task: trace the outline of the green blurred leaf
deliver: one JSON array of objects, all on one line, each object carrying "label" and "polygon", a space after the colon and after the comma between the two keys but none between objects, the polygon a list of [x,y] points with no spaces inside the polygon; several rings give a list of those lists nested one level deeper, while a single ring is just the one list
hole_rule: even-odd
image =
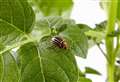
[{"label": "green blurred leaf", "polygon": [[34,14],[31,7],[29,5],[26,0],[22,1],[24,0],[1,0],[0,3],[0,42],[6,45],[11,44],[12,44],[21,40],[24,36],[25,35],[26,35],[31,32],[31,31],[33,27],[32,24],[33,26],[34,18]]},{"label": "green blurred leaf", "polygon": [[90,30],[89,31],[85,33],[88,37],[91,37],[89,38],[96,42],[98,43],[102,43],[101,42],[105,37],[105,30],[107,23],[107,21],[104,21],[100,22],[98,25],[97,23],[94,29]]},{"label": "green blurred leaf", "polygon": [[88,38],[88,42],[89,48],[90,48],[95,45],[97,44],[95,43],[102,43],[100,42],[104,39],[105,29],[107,22],[105,21],[100,22],[98,25],[97,23],[94,29],[88,26],[89,25],[81,24],[77,24],[77,25],[85,34]]},{"label": "green blurred leaf", "polygon": [[63,31],[67,28],[67,24],[75,24],[75,21],[74,21],[70,19],[63,19],[62,17],[56,16],[52,16],[48,17],[44,17],[40,19],[37,21],[35,29],[33,31],[33,36],[38,38],[42,37],[41,38],[45,36],[47,36],[53,34],[58,34]]},{"label": "green blurred leaf", "polygon": [[[76,26],[75,21],[74,21],[70,19],[64,19],[61,17],[54,17],[50,16],[52,17],[47,17],[43,18],[38,22],[37,23],[37,29],[42,30],[41,32],[43,31],[42,35],[43,37],[47,35],[46,34],[50,32],[46,31],[46,29],[52,30],[51,31],[51,35],[55,36],[59,36],[65,38],[66,38],[67,43],[68,41],[68,47],[70,44],[70,48],[74,55],[75,54],[85,58],[87,54],[88,45],[87,40],[87,38],[83,32],[82,29],[78,29],[80,28]],[[45,33],[44,33],[43,29],[45,29]]]},{"label": "green blurred leaf", "polygon": [[[20,75],[19,75],[19,70],[16,63],[14,57],[8,52],[3,54],[3,56],[2,55],[0,60],[0,69],[1,71],[0,72],[1,75],[0,75],[0,80],[1,82],[19,82]],[[2,68],[2,67],[4,67]],[[1,69],[2,69],[2,70]]]},{"label": "green blurred leaf", "polygon": [[83,29],[83,31],[88,38],[88,42],[89,48],[90,48],[95,45],[97,44],[95,43],[101,43],[101,42],[105,37],[105,31],[106,23],[108,22],[105,21],[100,22],[98,25],[97,23],[94,29],[93,29],[88,26],[89,25],[82,24],[78,24],[78,26],[79,26],[82,31]]},{"label": "green blurred leaf", "polygon": [[68,25],[67,29],[59,34],[60,36],[66,38],[66,40],[68,43],[68,45],[72,52],[74,54],[81,57],[86,58],[88,49],[88,40],[86,35],[85,37],[85,34],[80,30],[82,29],[78,29],[80,28],[75,25]]},{"label": "green blurred leaf", "polygon": [[94,69],[89,67],[86,67],[85,69],[85,73],[88,74],[92,74],[101,75],[101,73]]},{"label": "green blurred leaf", "polygon": [[89,25],[81,24],[77,24],[77,25],[83,32],[87,32],[88,31],[93,29],[88,26]]},{"label": "green blurred leaf", "polygon": [[80,69],[79,72],[79,77],[85,77],[86,76],[85,73],[83,73]]},{"label": "green blurred leaf", "polygon": [[[110,12],[108,11],[109,7],[109,3],[110,4],[109,0],[101,0],[100,5],[106,12],[106,13]],[[118,0],[117,9],[117,18],[120,23],[120,0]]]},{"label": "green blurred leaf", "polygon": [[91,82],[93,81],[89,79],[84,77],[80,77],[78,82]]},{"label": "green blurred leaf", "polygon": [[21,69],[22,78],[21,76],[21,82],[53,82],[77,82],[78,76],[78,70],[74,56],[71,54],[69,50],[60,49],[60,48],[53,46],[55,45],[51,43],[51,37],[46,37],[48,38],[42,38],[39,44],[39,45],[35,43],[29,43],[22,46],[20,48],[18,51],[19,56],[18,57],[19,61],[19,66]]},{"label": "green blurred leaf", "polygon": [[102,32],[91,30],[85,33],[85,34],[90,37],[92,38],[90,39],[94,39],[92,40],[98,43],[102,43],[100,42],[105,38],[105,34]]},{"label": "green blurred leaf", "polygon": [[98,24],[95,25],[97,26],[93,29],[96,31],[106,32],[105,31],[107,25],[107,21],[103,21]]},{"label": "green blurred leaf", "polygon": [[[65,16],[65,17],[68,16],[69,16],[70,12],[72,8],[73,3],[72,0],[63,0],[65,1],[57,0],[32,0],[35,4],[45,16],[52,16],[50,15],[55,16],[60,16],[65,15]],[[66,16],[65,14],[67,13],[67,14]]]}]

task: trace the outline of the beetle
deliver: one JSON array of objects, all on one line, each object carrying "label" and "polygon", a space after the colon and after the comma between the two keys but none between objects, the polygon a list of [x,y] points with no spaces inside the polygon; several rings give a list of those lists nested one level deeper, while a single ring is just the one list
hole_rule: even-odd
[{"label": "beetle", "polygon": [[52,43],[60,48],[67,49],[68,47],[68,45],[66,41],[62,38],[60,37],[56,36],[52,38]]}]

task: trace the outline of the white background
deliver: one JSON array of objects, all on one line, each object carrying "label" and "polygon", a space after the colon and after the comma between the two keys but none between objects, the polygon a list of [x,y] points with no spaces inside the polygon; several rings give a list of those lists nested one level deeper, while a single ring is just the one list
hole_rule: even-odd
[{"label": "white background", "polygon": [[[74,5],[72,13],[71,18],[76,20],[77,23],[81,23],[86,24],[92,27],[93,28],[96,26],[94,25],[103,21],[106,20],[106,15],[105,13],[101,8],[99,4],[99,0],[74,0]],[[90,50],[89,48],[88,55],[87,59],[84,59],[76,57],[77,59],[78,64],[81,70],[84,71],[84,67],[87,66],[91,67],[97,70],[101,73],[103,74],[101,76],[95,75],[87,75],[87,77],[92,79],[93,82],[105,82],[106,78],[106,60],[103,55],[97,47],[98,46],[96,46],[92,47]]]}]

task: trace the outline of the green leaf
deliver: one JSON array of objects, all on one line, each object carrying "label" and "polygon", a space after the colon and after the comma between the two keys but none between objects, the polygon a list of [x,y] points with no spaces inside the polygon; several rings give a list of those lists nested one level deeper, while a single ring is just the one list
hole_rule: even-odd
[{"label": "green leaf", "polygon": [[95,41],[97,43],[101,43],[101,41],[105,38],[105,34],[102,32],[91,30],[85,33],[85,34],[93,39],[93,41]]},{"label": "green leaf", "polygon": [[32,32],[32,36],[37,39],[39,40],[43,37],[46,36],[51,35],[50,23],[49,22],[47,19],[48,18],[42,18],[38,20],[37,20],[35,24],[35,27]]},{"label": "green leaf", "polygon": [[96,42],[99,43],[105,38],[105,30],[107,23],[107,21],[103,21],[98,24],[96,24],[95,28],[84,33],[89,37],[91,37],[89,38]]},{"label": "green leaf", "polygon": [[93,29],[88,26],[89,25],[81,24],[77,24],[77,25],[83,32],[87,32],[88,31]]},{"label": "green leaf", "polygon": [[81,30],[82,31],[85,33],[88,39],[88,48],[91,48],[94,44],[95,46],[95,43],[92,37],[86,34],[88,32],[92,30],[94,30],[87,25],[83,24],[77,24],[77,25]]},{"label": "green leaf", "polygon": [[1,0],[0,3],[0,12],[1,10],[0,16],[0,20],[5,22],[6,23],[10,24],[18,28],[15,29],[18,29],[24,32],[29,33],[31,30],[34,19],[34,14],[31,8],[28,4],[26,0],[22,1],[23,0],[11,0],[13,1],[9,0]]},{"label": "green leaf", "polygon": [[85,68],[85,73],[88,74],[92,74],[101,75],[101,73],[92,68],[88,67]]},{"label": "green leaf", "polygon": [[97,44],[95,43],[101,43],[102,41],[105,37],[105,29],[107,22],[108,21],[104,21],[100,22],[98,25],[97,23],[94,29],[90,29],[90,27],[89,27],[85,25],[84,24],[84,29],[83,30],[85,31],[85,35],[88,37],[88,41],[89,47],[90,48],[95,45]]},{"label": "green leaf", "polygon": [[82,29],[80,29],[75,25],[68,25],[67,29],[59,34],[59,36],[64,37],[68,43],[68,47],[71,49],[72,53],[76,55],[81,57],[86,58],[88,49],[88,40],[86,35],[85,37],[85,34],[80,30]]},{"label": "green leaf", "polygon": [[80,69],[79,72],[79,77],[85,77],[86,76],[85,73],[83,73]]},{"label": "green leaf", "polygon": [[94,29],[88,26],[89,25],[81,24],[77,24],[77,25],[85,34],[88,38],[88,44],[89,48],[90,48],[95,45],[97,44],[95,43],[101,43],[101,42],[105,37],[104,33],[105,35],[105,29],[107,22],[105,21],[100,22],[98,25],[97,23]]},{"label": "green leaf", "polygon": [[47,36],[53,34],[58,34],[63,31],[67,28],[67,24],[75,24],[75,21],[74,21],[70,19],[63,19],[62,17],[56,16],[51,16],[49,17],[44,17],[40,19],[37,21],[35,29],[33,31],[34,35],[33,33],[33,36],[36,37],[40,38],[41,36],[41,38],[45,36]]},{"label": "green leaf", "polygon": [[[19,70],[15,61],[15,60],[12,55],[8,52],[6,53],[4,53],[1,60],[0,61],[2,60],[3,62],[3,66],[2,70],[3,68],[2,73],[2,78],[0,78],[1,82],[19,82],[20,75],[19,74]],[[2,66],[1,65],[1,67],[2,67]]]},{"label": "green leaf", "polygon": [[89,79],[84,77],[80,77],[78,82],[93,82]]},{"label": "green leaf", "polygon": [[32,24],[33,26],[34,18],[34,14],[31,7],[29,5],[27,1],[28,0],[1,0],[0,3],[0,42],[6,44],[4,45],[13,44],[15,42],[17,42],[21,40],[24,34],[25,35],[26,35],[31,32],[31,31],[33,27]]},{"label": "green leaf", "polygon": [[[38,29],[43,31],[43,29],[45,30],[42,34],[42,37],[46,36],[47,33],[50,33],[46,30],[49,29],[50,30],[51,28],[51,35],[55,36],[59,36],[65,38],[66,36],[66,42],[68,39],[68,44],[69,42],[68,47],[70,44],[70,49],[72,50],[73,54],[80,55],[80,56],[85,58],[87,54],[88,45],[87,40],[87,38],[84,34],[81,29],[80,29],[76,26],[75,21],[74,21],[70,19],[64,19],[61,17],[51,17],[53,16],[49,17],[43,18],[36,24],[38,25],[37,28]],[[72,34],[75,33],[77,34]]]},{"label": "green leaf", "polygon": [[66,0],[62,1],[60,0],[51,0],[53,1],[47,0],[31,0],[35,3],[36,7],[37,5],[38,7],[42,13],[46,16],[50,16],[50,15],[54,16],[58,16],[65,15],[67,13],[69,13],[65,16],[68,16],[71,10],[73,4],[72,0]]},{"label": "green leaf", "polygon": [[75,21],[71,19],[65,19],[61,17],[57,16],[59,17],[55,16],[56,17],[52,16],[51,17],[47,17],[47,19],[49,23],[50,28],[56,31],[58,34],[63,31],[67,28],[67,25],[71,25],[75,24]]},{"label": "green leaf", "polygon": [[96,31],[106,32],[105,31],[107,25],[107,21],[103,21],[98,24],[95,25],[97,26],[93,29]]},{"label": "green leaf", "polygon": [[71,54],[69,50],[59,49],[58,47],[51,43],[51,37],[41,39],[39,45],[36,43],[29,43],[22,46],[20,48],[18,51],[19,56],[18,57],[19,61],[19,66],[21,69],[21,77],[22,75],[20,82],[77,82],[78,76],[78,70],[74,56]]}]

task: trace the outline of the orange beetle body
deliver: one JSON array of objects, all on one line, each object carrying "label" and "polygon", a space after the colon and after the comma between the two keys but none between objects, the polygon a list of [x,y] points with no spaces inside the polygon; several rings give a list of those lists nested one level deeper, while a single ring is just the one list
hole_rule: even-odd
[{"label": "orange beetle body", "polygon": [[53,44],[54,44],[60,48],[67,49],[68,47],[67,42],[65,42],[62,38],[58,37],[53,37],[52,40]]}]

